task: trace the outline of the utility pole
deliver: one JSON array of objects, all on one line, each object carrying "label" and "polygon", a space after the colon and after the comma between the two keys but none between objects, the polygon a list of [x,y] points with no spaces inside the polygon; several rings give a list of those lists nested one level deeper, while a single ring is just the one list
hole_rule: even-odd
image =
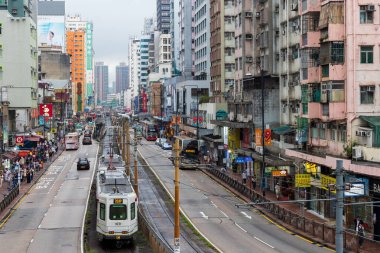
[{"label": "utility pole", "polygon": [[126,137],[126,155],[125,159],[126,163],[126,173],[129,178],[130,176],[130,144],[130,138],[129,125],[129,121],[127,121],[126,124],[126,131],[125,129]]},{"label": "utility pole", "polygon": [[174,147],[175,153],[175,159],[174,157],[175,163],[175,207],[174,212],[175,218],[174,216],[175,221],[174,228],[174,251],[175,253],[179,253],[180,251],[180,229],[179,210],[180,202],[179,204],[180,199],[179,194],[179,158],[180,160],[179,153],[179,140],[180,139],[176,138]]},{"label": "utility pole", "polygon": [[344,251],[344,247],[343,232],[344,234],[343,225],[343,219],[344,197],[344,192],[343,171],[343,160],[337,160],[336,163],[336,196],[337,200],[336,207],[336,233],[335,237],[336,245],[336,252],[339,253],[343,253]]},{"label": "utility pole", "polygon": [[261,183],[261,188],[264,195],[265,188],[264,190],[265,182],[264,176],[265,168],[265,121],[264,114],[265,96],[264,98],[265,92],[264,76],[264,72],[261,68],[260,72],[261,92],[261,107],[262,127],[262,134],[261,138],[262,144],[262,164]]},{"label": "utility pole", "polygon": [[139,195],[138,192],[138,179],[137,162],[137,130],[135,127],[134,132],[134,189],[138,198]]}]

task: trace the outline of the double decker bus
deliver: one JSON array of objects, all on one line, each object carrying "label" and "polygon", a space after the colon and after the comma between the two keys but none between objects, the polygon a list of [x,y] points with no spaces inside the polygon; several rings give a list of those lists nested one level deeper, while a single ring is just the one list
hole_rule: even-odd
[{"label": "double decker bus", "polygon": [[148,141],[156,141],[157,137],[157,132],[155,124],[151,122],[147,121],[143,121],[141,122],[142,128],[142,134],[144,138]]}]

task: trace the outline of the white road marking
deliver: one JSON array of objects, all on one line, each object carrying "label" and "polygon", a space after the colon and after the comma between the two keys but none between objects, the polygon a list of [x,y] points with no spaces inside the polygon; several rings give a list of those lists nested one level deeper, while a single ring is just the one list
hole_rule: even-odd
[{"label": "white road marking", "polygon": [[264,244],[272,248],[273,249],[275,248],[271,245],[258,238],[255,236],[254,238]]},{"label": "white road marking", "polygon": [[247,233],[247,231],[241,227],[241,226],[236,223],[235,224],[236,226],[246,233]]},{"label": "white road marking", "polygon": [[32,238],[30,243],[33,243],[34,239],[33,240]]},{"label": "white road marking", "polygon": [[39,230],[41,226],[41,223],[38,227]]},{"label": "white road marking", "polygon": [[200,212],[200,214],[201,214],[203,218],[208,219],[208,216],[205,215],[204,212]]},{"label": "white road marking", "polygon": [[216,204],[214,204],[211,200],[211,205],[215,207],[216,208],[218,208]]},{"label": "white road marking", "polygon": [[220,210],[221,213],[227,218],[228,218],[228,215],[224,213],[224,212]]},{"label": "white road marking", "polygon": [[246,218],[251,219],[253,218],[247,214],[246,213],[242,211],[241,213],[242,213]]}]

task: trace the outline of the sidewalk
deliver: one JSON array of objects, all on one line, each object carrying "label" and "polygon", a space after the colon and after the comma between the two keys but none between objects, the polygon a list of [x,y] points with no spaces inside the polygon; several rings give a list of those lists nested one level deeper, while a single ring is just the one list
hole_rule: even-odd
[{"label": "sidewalk", "polygon": [[[336,223],[334,221],[323,219],[307,211],[302,209],[301,205],[294,203],[272,203],[264,205],[258,205],[256,207],[277,223],[294,233],[299,234],[318,243],[331,247],[335,247],[335,228],[332,226]],[[242,182],[242,178],[240,173],[233,173],[230,169],[226,172],[222,172],[221,168],[215,166],[207,169],[201,169],[207,174],[224,185],[237,195],[238,195],[246,201],[251,202],[257,201],[262,202],[266,202],[277,201],[275,193],[270,191],[265,191],[265,196],[263,196],[261,189],[256,186],[256,190],[253,190],[248,178],[245,186]],[[346,252],[360,252],[365,253],[380,252],[380,243],[369,240],[365,240],[363,246],[358,249],[358,240],[357,236],[345,233],[345,248],[352,250]],[[280,200],[288,200],[286,199],[280,198]]]},{"label": "sidewalk", "polygon": [[[46,171],[49,167],[61,154],[64,150],[63,147],[59,146],[57,151],[55,154],[51,159],[51,161],[44,163],[44,168],[39,171],[34,173],[33,180],[31,183],[26,183],[25,179],[23,183],[22,181],[19,193],[9,204],[2,212],[0,209],[0,221],[2,221],[9,213],[18,202],[21,199],[26,195],[31,188],[39,179]],[[0,201],[1,203],[4,199],[10,192],[7,188],[8,188],[8,183],[4,181],[2,187],[0,187]]]}]

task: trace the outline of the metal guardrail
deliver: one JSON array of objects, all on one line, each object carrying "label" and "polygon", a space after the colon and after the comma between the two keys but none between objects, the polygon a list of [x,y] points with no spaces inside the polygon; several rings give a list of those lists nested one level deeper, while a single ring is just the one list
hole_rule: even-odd
[{"label": "metal guardrail", "polygon": [[[310,238],[316,239],[332,245],[335,245],[335,227],[330,226],[310,219],[293,212],[274,203],[259,205],[264,208],[264,212],[280,221],[301,231]],[[248,198],[254,202],[271,202],[262,195],[252,190],[236,180],[223,173],[217,169],[207,165],[206,172],[210,173],[221,180],[247,198]],[[352,250],[356,252],[359,248],[359,237],[355,234],[345,230],[344,235],[345,250]],[[368,238],[363,239],[369,243],[377,244],[378,243]],[[379,252],[370,250],[368,252]]]},{"label": "metal guardrail", "polygon": [[12,202],[19,194],[19,187],[17,186],[10,191],[0,203],[0,213],[8,207]]}]

